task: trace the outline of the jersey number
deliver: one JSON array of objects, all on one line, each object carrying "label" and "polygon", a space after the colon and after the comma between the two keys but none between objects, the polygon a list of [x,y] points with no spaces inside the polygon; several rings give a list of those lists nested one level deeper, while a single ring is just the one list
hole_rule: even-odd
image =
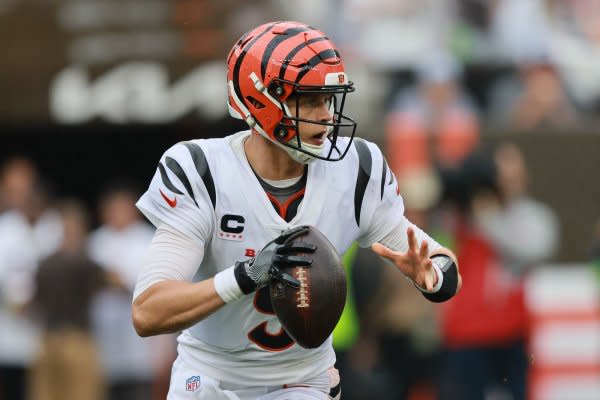
[{"label": "jersey number", "polygon": [[[278,333],[274,334],[267,332],[267,322],[266,320],[252,329],[248,334],[249,340],[265,350],[275,352],[286,350],[294,344],[293,340],[285,331],[282,327]],[[263,314],[270,315],[275,315],[275,313],[270,298],[269,289],[268,286],[256,291],[254,298],[254,306],[257,311]]]}]

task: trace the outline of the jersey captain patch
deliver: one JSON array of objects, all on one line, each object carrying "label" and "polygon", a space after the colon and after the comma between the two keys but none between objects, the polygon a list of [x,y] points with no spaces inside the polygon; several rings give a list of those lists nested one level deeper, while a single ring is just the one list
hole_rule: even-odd
[{"label": "jersey captain patch", "polygon": [[236,241],[242,241],[244,238],[244,225],[246,221],[245,217],[241,215],[233,213],[227,213],[220,215],[218,225],[217,237],[222,239]]}]

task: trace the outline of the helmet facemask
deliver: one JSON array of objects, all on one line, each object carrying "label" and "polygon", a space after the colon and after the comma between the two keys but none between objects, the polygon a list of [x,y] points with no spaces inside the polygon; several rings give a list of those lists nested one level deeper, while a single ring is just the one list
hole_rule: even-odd
[{"label": "helmet facemask", "polygon": [[[269,97],[277,102],[283,113],[282,119],[275,128],[274,135],[278,144],[282,145],[296,161],[307,163],[315,159],[330,161],[339,161],[344,157],[349,149],[356,130],[356,122],[347,116],[343,112],[346,101],[346,95],[354,91],[353,83],[335,85],[311,86],[301,85],[294,82],[278,79],[274,79],[269,86]],[[323,121],[300,118],[301,101],[302,95],[331,95],[330,112],[331,120]],[[319,146],[302,142],[300,123],[324,126],[327,131],[326,139],[329,143],[328,149],[324,155],[325,144]],[[338,139],[341,135],[351,138],[343,147],[338,146]],[[289,108],[288,103],[291,98],[296,98],[294,114]],[[293,93],[282,100],[283,96],[278,94],[289,93]]]}]

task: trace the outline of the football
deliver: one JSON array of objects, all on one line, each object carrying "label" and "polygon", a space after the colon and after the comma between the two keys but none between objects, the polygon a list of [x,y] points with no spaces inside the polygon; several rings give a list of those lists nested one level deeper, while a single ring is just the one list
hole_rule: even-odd
[{"label": "football", "polygon": [[311,267],[296,266],[280,268],[281,271],[289,274],[299,282],[298,288],[280,281],[272,280],[270,284],[270,295],[273,308],[284,329],[299,345],[305,348],[314,348],[319,346],[329,337],[336,325],[343,310],[346,298],[346,276],[341,260],[333,244],[317,229],[311,226],[307,233],[293,239],[294,242],[306,242],[316,245],[316,252],[307,255],[314,259]]}]

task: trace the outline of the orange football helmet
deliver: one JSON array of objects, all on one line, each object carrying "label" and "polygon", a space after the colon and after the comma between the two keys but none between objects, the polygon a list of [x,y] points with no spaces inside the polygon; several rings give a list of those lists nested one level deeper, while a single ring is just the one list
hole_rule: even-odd
[{"label": "orange football helmet", "polygon": [[[354,91],[353,84],[346,75],[343,61],[333,43],[319,30],[298,22],[284,21],[264,24],[244,34],[235,44],[228,55],[228,104],[230,113],[233,117],[244,120],[253,130],[287,150],[296,161],[307,163],[316,158],[331,161],[341,160],[348,151],[356,130],[356,121],[342,114],[347,94]],[[331,110],[332,119],[328,121],[309,120],[298,118],[298,108],[293,115],[285,102],[291,94],[300,95],[309,93],[332,95]],[[324,147],[302,143],[298,130],[299,121],[326,126],[330,145],[328,151],[324,152]],[[342,148],[338,148],[338,137],[342,128],[345,132],[349,139]]]}]

